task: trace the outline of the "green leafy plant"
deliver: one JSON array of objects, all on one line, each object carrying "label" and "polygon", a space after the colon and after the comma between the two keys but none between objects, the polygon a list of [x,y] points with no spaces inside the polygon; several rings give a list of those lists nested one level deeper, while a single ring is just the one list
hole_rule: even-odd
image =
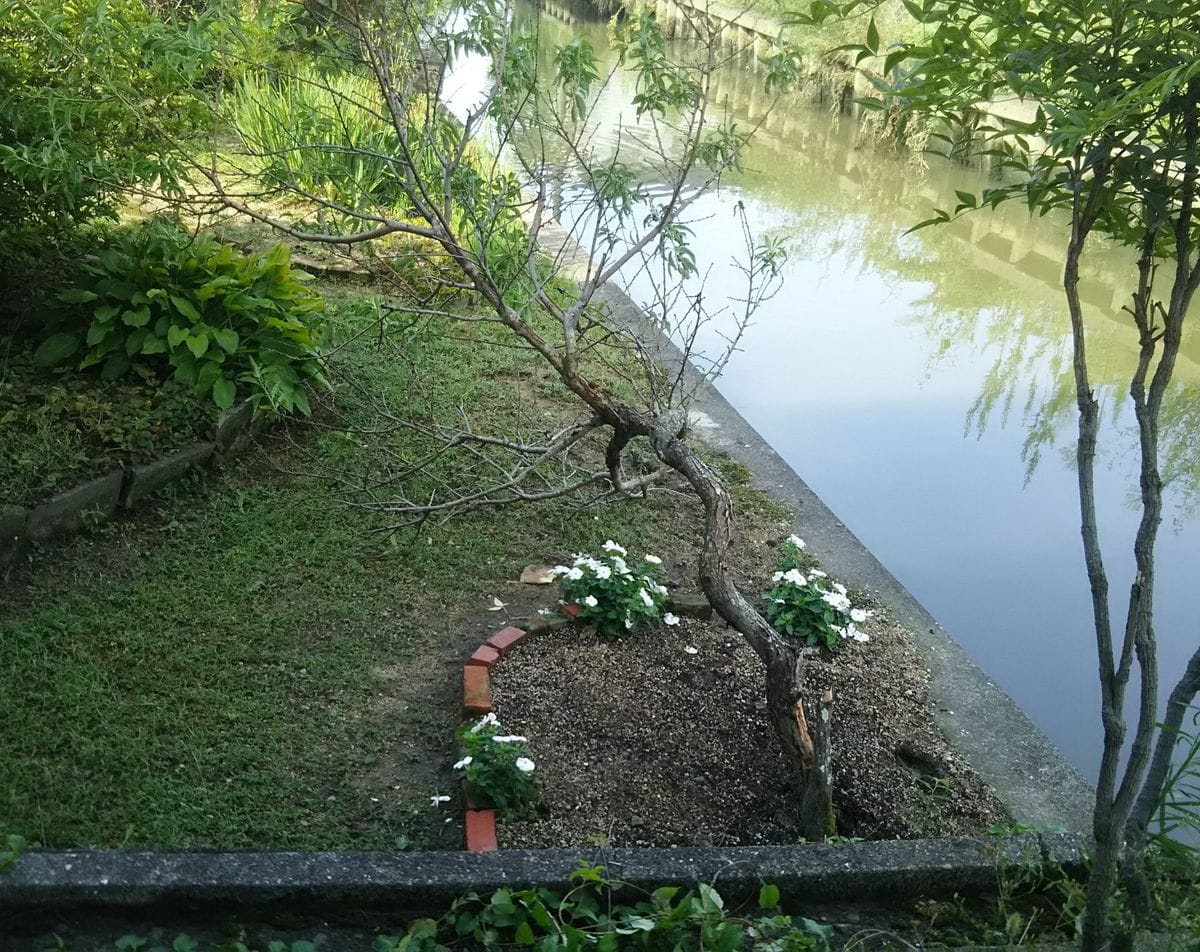
[{"label": "green leafy plant", "polygon": [[244,254],[208,235],[190,236],[157,221],[122,235],[85,268],[85,278],[58,296],[63,303],[88,307],[91,316],[85,331],[65,330],[48,337],[34,354],[41,365],[57,365],[83,351],[79,369],[100,365],[102,380],[115,380],[137,364],[170,364],[173,378],[224,409],[233,405],[242,384],[262,410],[310,413],[306,384],[326,385],[320,355],[322,302],[290,267],[288,249],[282,243],[266,254]]},{"label": "green leafy plant", "polygon": [[579,606],[578,620],[594,624],[602,636],[615,637],[634,632],[646,624],[661,620],[668,625],[678,624],[678,618],[665,611],[669,596],[667,589],[654,579],[662,562],[658,557],[646,554],[636,566],[631,567],[626,560],[627,550],[610,539],[602,547],[604,554],[598,559],[584,553],[576,556],[571,566],[557,565],[552,571],[560,580],[565,599]]},{"label": "green leafy plant", "polygon": [[14,866],[24,850],[26,842],[24,837],[14,834],[7,834],[0,841],[0,873],[6,873]]},{"label": "green leafy plant", "polygon": [[74,226],[99,218],[114,218],[121,188],[148,181],[174,196],[180,192],[172,140],[184,137],[203,120],[204,110],[196,82],[211,63],[209,32],[216,18],[208,12],[191,19],[174,17],[139,0],[109,0],[105,3],[49,0],[0,0],[0,207],[0,258],[21,242],[37,248],[60,241]]},{"label": "green leafy plant", "polygon": [[779,888],[767,884],[759,891],[759,916],[739,916],[729,911],[716,889],[704,883],[691,890],[664,886],[647,893],[606,877],[604,868],[584,865],[571,878],[571,889],[564,894],[545,888],[522,890],[499,889],[487,899],[472,893],[460,898],[441,920],[423,919],[413,923],[404,937],[377,937],[373,952],[436,952],[467,943],[482,949],[498,949],[515,945],[548,950],[689,949],[729,952],[744,949],[778,952],[827,948],[833,929],[809,919],[778,914]]},{"label": "green leafy plant", "polygon": [[538,786],[534,777],[535,763],[530,757],[525,736],[506,734],[494,714],[490,713],[474,724],[464,727],[460,733],[463,757],[454,765],[477,792],[489,797],[503,816],[529,813],[536,807],[539,796]]},{"label": "green leafy plant", "polygon": [[869,635],[857,627],[870,616],[870,612],[852,605],[844,585],[830,580],[825,572],[812,566],[803,553],[805,543],[793,534],[782,545],[783,558],[773,577],[774,586],[766,595],[766,615],[771,624],[783,634],[804,640],[808,645],[835,650],[843,638],[863,643],[869,640]]}]

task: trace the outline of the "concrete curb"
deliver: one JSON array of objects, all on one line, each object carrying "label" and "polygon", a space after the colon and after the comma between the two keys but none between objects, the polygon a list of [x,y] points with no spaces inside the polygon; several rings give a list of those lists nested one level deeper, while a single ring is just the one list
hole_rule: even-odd
[{"label": "concrete curb", "polygon": [[5,919],[71,910],[218,909],[222,911],[281,909],[310,914],[322,909],[378,909],[393,913],[441,911],[466,891],[486,894],[498,888],[563,887],[582,859],[605,866],[609,876],[642,888],[714,883],[730,903],[754,896],[762,882],[779,885],[784,909],[799,911],[819,900],[948,895],[995,890],[1002,868],[1059,869],[1076,876],[1083,870],[1084,844],[1080,838],[1027,835],[988,841],[965,839],[886,841],[824,845],[714,848],[509,850],[497,852],[338,853],[266,852],[35,851],[24,855],[9,874],[0,877],[0,911]]}]

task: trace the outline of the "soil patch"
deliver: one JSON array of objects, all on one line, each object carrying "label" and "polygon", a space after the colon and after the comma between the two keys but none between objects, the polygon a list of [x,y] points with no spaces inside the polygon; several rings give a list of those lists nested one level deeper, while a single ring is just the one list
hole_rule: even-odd
[{"label": "soil patch", "polygon": [[[573,846],[603,842],[615,846],[721,846],[797,842],[798,792],[767,720],[762,664],[737,633],[722,623],[684,619],[677,628],[660,627],[614,643],[578,626],[533,637],[505,657],[492,672],[496,713],[507,729],[528,735],[541,779],[543,808],[535,819],[504,822],[500,831],[501,848]],[[903,629],[878,612],[866,626],[871,642],[846,646],[835,657],[811,661],[808,668],[813,697],[827,686],[834,692],[834,806],[840,836],[880,838],[976,834],[1005,816],[996,797],[933,728],[925,673]]]}]

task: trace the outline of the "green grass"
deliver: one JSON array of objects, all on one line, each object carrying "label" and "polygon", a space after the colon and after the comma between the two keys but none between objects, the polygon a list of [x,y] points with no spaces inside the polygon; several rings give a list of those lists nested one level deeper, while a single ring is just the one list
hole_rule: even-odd
[{"label": "green grass", "polygon": [[[463,343],[438,326],[396,331],[391,340],[364,333],[341,348],[334,363],[335,392],[311,423],[291,423],[271,438],[267,450],[212,478],[174,490],[156,510],[110,524],[46,554],[11,575],[0,611],[0,828],[45,845],[354,848],[458,847],[461,833],[428,803],[434,793],[450,793],[461,661],[480,639],[479,626],[503,624],[508,614],[484,611],[493,594],[513,603],[512,585],[521,567],[616,538],[645,551],[688,556],[698,535],[697,509],[678,495],[658,495],[582,512],[565,502],[487,511],[403,539],[379,533],[381,517],[332,494],[340,479],[351,484],[379,476],[388,461],[429,451],[431,440],[410,430],[381,427],[380,403],[421,420],[466,405],[479,428],[542,424],[574,409],[524,351]],[[341,340],[369,329],[370,304],[352,296],[331,309]],[[779,520],[778,509],[739,490],[750,523]],[[440,480],[472,478],[449,461],[409,488],[420,493]]]}]

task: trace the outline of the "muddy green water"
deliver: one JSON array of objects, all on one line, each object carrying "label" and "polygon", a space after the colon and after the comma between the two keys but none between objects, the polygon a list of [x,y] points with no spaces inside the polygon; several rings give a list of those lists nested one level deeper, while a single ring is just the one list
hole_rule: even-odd
[{"label": "muddy green water", "polygon": [[[931,158],[925,168],[906,155],[865,143],[858,122],[817,105],[795,102],[774,110],[750,147],[743,172],[697,203],[689,216],[699,267],[710,295],[741,293],[733,260],[745,251],[735,210],[740,202],[754,231],[779,236],[790,251],[781,292],[760,310],[718,386],[729,400],[1077,765],[1094,776],[1100,738],[1094,640],[1079,536],[1068,324],[1059,283],[1065,233],[1061,219],[1031,219],[1017,207],[905,236],[905,229],[953,200],[953,189],[979,188],[984,173]],[[1102,539],[1107,547],[1114,609],[1122,619],[1137,515],[1135,445],[1125,383],[1133,366],[1135,335],[1120,309],[1130,290],[1128,256],[1114,250],[1093,256],[1084,273],[1090,353],[1105,419],[1097,477]],[[1167,408],[1168,515],[1160,540],[1156,619],[1164,678],[1179,671],[1200,635],[1190,596],[1200,562],[1194,504],[1200,480],[1195,435],[1200,419],[1200,338],[1187,341]],[[617,73],[599,95],[589,141],[598,152],[620,148],[627,160],[638,161],[647,127],[634,116],[632,79]],[[770,102],[748,67],[729,72],[718,87],[718,100],[743,124],[758,123]],[[518,16],[540,29],[548,45],[586,36],[606,66],[613,62],[603,23],[563,19],[526,8]],[[443,91],[452,108],[472,101],[486,82],[487,63],[467,58],[448,70]],[[561,186],[557,211],[568,224],[584,188],[572,163],[548,159]],[[729,320],[706,326],[700,344],[719,350]],[[625,279],[634,299],[652,296],[646,280]],[[642,167],[649,186],[657,179],[648,159]]]}]

